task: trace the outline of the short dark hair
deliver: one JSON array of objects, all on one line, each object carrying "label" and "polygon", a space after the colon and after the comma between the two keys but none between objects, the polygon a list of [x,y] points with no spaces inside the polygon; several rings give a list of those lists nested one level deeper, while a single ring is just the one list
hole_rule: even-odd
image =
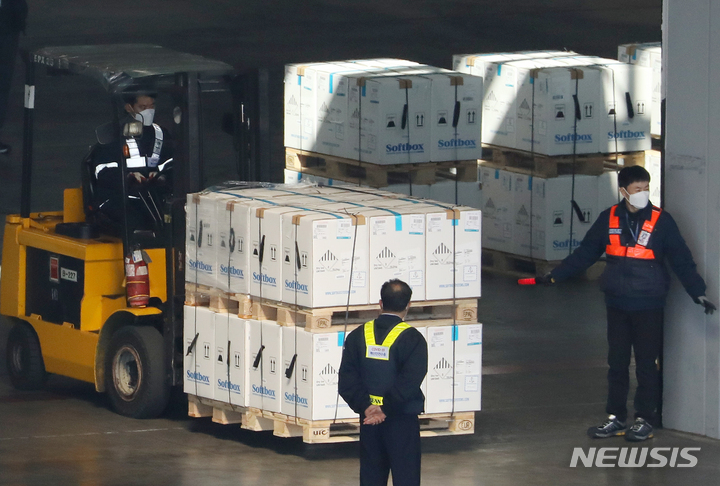
[{"label": "short dark hair", "polygon": [[122,98],[124,103],[132,105],[136,103],[139,96],[147,96],[156,99],[158,94],[154,92],[145,92],[139,91],[136,92],[123,93]]},{"label": "short dark hair", "polygon": [[381,297],[383,310],[394,312],[401,312],[406,309],[410,301],[412,294],[412,290],[408,284],[398,279],[393,279],[384,283],[381,288]]},{"label": "short dark hair", "polygon": [[618,185],[622,188],[626,188],[630,185],[636,182],[650,182],[650,175],[644,167],[635,165],[623,168],[618,175]]}]

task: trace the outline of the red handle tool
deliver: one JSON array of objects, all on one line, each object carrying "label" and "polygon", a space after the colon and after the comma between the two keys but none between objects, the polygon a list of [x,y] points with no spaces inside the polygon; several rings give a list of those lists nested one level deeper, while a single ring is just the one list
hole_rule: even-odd
[{"label": "red handle tool", "polygon": [[534,278],[525,278],[523,279],[519,279],[518,282],[519,285],[536,285],[536,279]]}]

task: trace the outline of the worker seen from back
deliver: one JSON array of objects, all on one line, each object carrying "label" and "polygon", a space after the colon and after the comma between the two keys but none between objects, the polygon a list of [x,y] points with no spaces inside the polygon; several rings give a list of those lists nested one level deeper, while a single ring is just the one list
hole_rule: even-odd
[{"label": "worker seen from back", "polygon": [[[606,411],[609,415],[603,423],[588,429],[588,435],[596,439],[623,435],[627,441],[643,441],[653,437],[653,427],[660,398],[660,375],[658,366],[663,340],[663,310],[670,283],[670,277],[665,262],[669,264],[692,299],[704,307],[706,315],[717,309],[705,296],[706,288],[704,280],[698,273],[692,255],[671,215],[666,211],[652,205],[649,200],[650,174],[641,166],[631,166],[620,170],[618,177],[618,185],[623,201],[602,212],[588,232],[578,248],[550,273],[536,279],[537,283],[551,284],[562,281],[585,270],[606,253],[607,266],[600,280],[607,308],[608,372],[608,393]],[[629,390],[629,367],[633,350],[635,357],[637,388],[634,399],[635,422],[627,429],[628,410],[626,406]]]},{"label": "worker seen from back", "polygon": [[156,94],[148,92],[126,93],[123,97],[126,116],[120,123],[121,134],[113,133],[108,140],[102,140],[94,146],[86,160],[87,174],[90,196],[86,202],[90,218],[109,233],[119,235],[124,222],[122,180],[119,158],[125,156],[127,170],[126,181],[128,212],[127,217],[130,231],[156,229],[163,224],[162,208],[164,200],[172,191],[172,172],[173,150],[169,132],[154,122]]},{"label": "worker seen from back", "polygon": [[404,281],[390,280],[381,286],[381,313],[379,317],[352,331],[346,339],[339,374],[339,393],[352,409],[360,415],[360,485],[365,486],[386,486],[391,470],[394,486],[416,486],[420,484],[421,461],[419,415],[424,411],[424,396],[420,388],[427,371],[427,343],[418,330],[403,322],[409,308],[412,291]]}]

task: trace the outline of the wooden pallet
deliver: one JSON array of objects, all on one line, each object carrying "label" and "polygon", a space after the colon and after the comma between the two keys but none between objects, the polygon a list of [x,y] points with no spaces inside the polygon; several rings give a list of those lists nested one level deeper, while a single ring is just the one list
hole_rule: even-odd
[{"label": "wooden pallet", "polygon": [[582,154],[575,156],[549,156],[531,153],[507,148],[483,144],[483,162],[488,162],[500,168],[504,168],[525,173],[544,178],[550,178],[573,173],[587,175],[600,175],[606,170],[613,170],[618,167],[634,165],[644,165],[645,157],[645,151],[623,153],[601,154]]},{"label": "wooden pallet", "polygon": [[289,148],[286,148],[286,168],[308,174],[378,188],[386,187],[392,184],[410,183],[420,185],[429,185],[444,179],[457,180],[463,182],[472,182],[477,180],[477,160],[399,164],[395,165],[380,165]]},{"label": "wooden pallet", "polygon": [[[482,249],[482,262],[483,270],[519,277],[533,277],[539,275],[544,275],[551,271],[559,265],[562,261],[545,261],[488,249]],[[583,273],[583,278],[590,280],[597,280],[605,269],[605,261],[598,261]]]},{"label": "wooden pallet", "polygon": [[[308,308],[267,300],[260,301],[253,298],[252,309],[253,319],[275,321],[285,326],[300,326],[311,332],[324,332],[335,326],[343,326],[346,322],[346,311],[348,315],[347,322],[352,329],[368,321],[376,318],[380,309],[379,304],[350,306],[348,311],[345,306],[322,308]],[[420,323],[431,320],[437,321],[437,326],[452,323],[453,316],[457,324],[466,324],[477,323],[477,299],[459,299],[454,302],[450,300],[427,301],[411,302],[410,310],[405,320],[411,323]]]},{"label": "wooden pallet", "polygon": [[203,285],[186,282],[185,291],[185,304],[191,306],[207,307],[215,312],[222,313],[231,313],[243,318],[252,318],[252,298],[246,294],[228,293],[218,289]]},{"label": "wooden pallet", "polygon": [[[188,394],[188,413],[191,418],[212,417],[213,422],[225,425],[240,424],[243,429],[255,431],[272,431],[275,436],[286,438],[301,437],[305,443],[322,444],[358,441],[360,428],[359,418],[315,421],[293,417],[288,415],[247,407],[241,407]],[[473,434],[475,427],[475,412],[459,412],[457,413],[426,414],[420,416],[421,430],[421,437],[430,437]]]},{"label": "wooden pallet", "polygon": [[[186,283],[185,304],[191,306],[207,307],[214,312],[234,314],[247,319],[275,321],[284,326],[298,326],[314,332],[324,332],[335,326],[344,326],[347,322],[349,330],[377,317],[380,307],[376,304],[317,308],[309,308],[255,297],[245,294],[232,294],[200,284]],[[424,325],[431,320],[437,325],[445,325],[454,321],[459,324],[477,323],[477,299],[458,299],[454,302],[449,299],[445,300],[411,302],[410,309],[406,320]]]}]

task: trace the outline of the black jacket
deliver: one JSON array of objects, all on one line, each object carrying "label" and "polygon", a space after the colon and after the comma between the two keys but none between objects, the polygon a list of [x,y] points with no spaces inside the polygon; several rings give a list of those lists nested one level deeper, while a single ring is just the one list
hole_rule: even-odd
[{"label": "black jacket", "polygon": [[[420,388],[427,371],[427,342],[416,328],[409,328],[401,333],[391,348],[390,359],[394,361],[397,372],[393,385],[384,395],[382,410],[388,416],[400,414],[421,414],[424,408],[424,396]],[[339,393],[353,411],[361,415],[370,405],[369,391],[362,361],[365,357],[365,341],[363,325],[348,334],[345,344],[339,374]],[[391,329],[402,320],[397,316],[384,314],[375,319],[375,340],[380,343]]]},{"label": "black jacket", "polygon": [[[109,143],[95,145],[83,162],[84,166],[83,184],[85,189],[86,213],[88,220],[93,222],[110,234],[119,235],[122,228],[118,226],[123,222],[122,183],[121,169],[117,167],[101,168],[105,164],[118,163],[125,140],[122,136]],[[150,193],[159,209],[163,209],[163,202],[172,191],[172,167],[170,166],[161,172],[162,177],[151,179],[141,188],[130,177],[127,188],[129,195],[141,191],[146,199]],[[128,224],[135,229],[149,229],[153,227],[155,219],[150,212],[153,208],[148,209],[144,202],[136,198],[132,198],[128,201],[130,210]],[[153,127],[143,127],[143,135],[137,139],[139,152],[143,156],[152,156],[155,139],[155,131]],[[161,164],[173,158],[173,141],[168,131],[163,128],[163,145],[161,149],[159,163]],[[131,168],[128,172],[138,172],[147,177],[158,169],[144,168]]]},{"label": "black jacket", "polygon": [[23,32],[25,31],[28,8],[26,0],[1,0],[0,5],[0,34]]},{"label": "black jacket", "polygon": [[[662,308],[669,288],[670,278],[664,262],[667,262],[677,276],[689,295],[694,299],[705,294],[706,284],[698,273],[691,253],[680,233],[676,223],[670,214],[663,209],[646,248],[652,249],[656,260],[643,261],[635,259],[608,256],[606,269],[601,280],[601,285],[606,297],[606,302],[608,306],[624,310],[640,310]],[[610,207],[601,213],[577,249],[556,268],[551,273],[555,280],[561,281],[585,270],[601,257],[609,243],[609,227]],[[621,230],[621,245],[626,246],[634,246],[636,242],[629,227],[638,228],[635,232],[637,234],[645,221],[652,217],[652,204],[634,214],[629,212],[624,201],[618,204],[616,215],[619,219]]]}]

